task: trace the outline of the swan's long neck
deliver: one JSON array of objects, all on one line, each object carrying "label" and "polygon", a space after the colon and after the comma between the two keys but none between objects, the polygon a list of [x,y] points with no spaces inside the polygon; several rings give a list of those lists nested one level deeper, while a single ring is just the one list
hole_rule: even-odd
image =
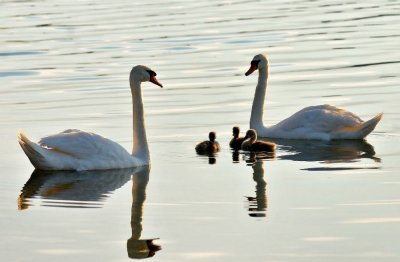
[{"label": "swan's long neck", "polygon": [[144,115],[144,111],[142,98],[141,91],[141,82],[133,80],[131,83],[132,102],[133,110],[133,144],[132,155],[139,158],[147,163],[150,163],[150,156],[149,151],[146,134]]},{"label": "swan's long neck", "polygon": [[261,68],[263,69],[259,69],[259,74],[257,86],[255,92],[252,108],[251,113],[250,124],[250,128],[256,129],[260,128],[264,128],[263,121],[264,102],[265,100],[267,83],[268,73],[268,68]]}]

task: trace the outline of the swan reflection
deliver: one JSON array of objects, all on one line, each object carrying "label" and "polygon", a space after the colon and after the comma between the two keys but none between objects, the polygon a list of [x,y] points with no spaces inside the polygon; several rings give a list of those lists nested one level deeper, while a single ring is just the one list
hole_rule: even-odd
[{"label": "swan reflection", "polygon": [[[271,141],[279,145],[279,151],[276,157],[273,153],[256,152],[258,153],[232,150],[232,163],[238,163],[243,159],[253,170],[253,179],[256,183],[255,192],[255,196],[246,196],[247,203],[246,207],[251,217],[265,217],[268,206],[267,188],[267,184],[264,178],[264,163],[275,158],[282,160],[302,161],[311,162],[320,162],[325,164],[340,163],[348,163],[357,162],[363,159],[370,159],[380,164],[381,159],[375,156],[375,151],[372,145],[363,140],[341,140],[327,141],[305,140],[269,139],[267,140]],[[330,171],[341,170],[362,169],[366,168],[371,169],[375,169],[380,168],[375,166],[369,167],[359,167],[355,166],[346,167],[337,166],[333,167],[321,167],[307,168],[308,171]]]},{"label": "swan reflection", "polygon": [[127,241],[127,250],[129,258],[143,258],[150,257],[154,256],[157,251],[161,250],[161,246],[155,244],[153,241],[159,238],[147,239],[141,239],[142,227],[143,209],[143,205],[146,198],[146,190],[147,184],[149,180],[150,167],[143,167],[137,172],[132,175],[132,191],[131,222],[132,235]]},{"label": "swan reflection", "polygon": [[124,169],[93,171],[83,171],[79,172],[71,171],[47,171],[35,170],[22,189],[18,199],[18,210],[25,210],[32,206],[35,199],[41,199],[44,206],[70,207],[79,208],[87,208],[100,207],[107,197],[113,192],[124,185],[130,180],[132,180],[131,232],[131,236],[127,241],[127,253],[130,258],[143,258],[153,256],[161,247],[152,242],[159,238],[147,239],[141,239],[143,212],[143,205],[146,198],[146,189],[149,179],[150,168],[148,166]]},{"label": "swan reflection", "polygon": [[266,213],[268,205],[267,188],[267,183],[264,178],[264,163],[267,160],[272,160],[276,157],[274,152],[245,152],[236,150],[232,150],[232,159],[234,163],[239,163],[239,157],[241,153],[243,158],[243,159],[249,167],[250,165],[252,169],[253,180],[256,182],[255,191],[255,196],[245,196],[247,201],[246,204],[246,208],[250,217],[266,217]]},{"label": "swan reflection", "polygon": [[18,199],[18,208],[21,210],[26,209],[33,204],[35,199],[42,199],[44,206],[79,207],[81,208],[90,207],[101,207],[102,202],[114,191],[128,182],[136,169],[122,169],[94,171],[44,171],[35,169],[22,189]]},{"label": "swan reflection", "polygon": [[268,205],[267,196],[267,184],[264,178],[264,167],[263,169],[264,161],[262,160],[258,160],[253,163],[252,167],[253,171],[253,179],[256,183],[255,192],[257,196],[247,196],[249,216],[254,217],[265,217]]},{"label": "swan reflection", "polygon": [[336,140],[328,141],[306,140],[273,139],[268,139],[279,145],[279,149],[287,154],[279,154],[278,159],[286,160],[315,162],[334,163],[355,162],[364,159],[370,159],[377,163],[381,162],[381,158],[375,157],[375,151],[373,146],[364,140]]}]

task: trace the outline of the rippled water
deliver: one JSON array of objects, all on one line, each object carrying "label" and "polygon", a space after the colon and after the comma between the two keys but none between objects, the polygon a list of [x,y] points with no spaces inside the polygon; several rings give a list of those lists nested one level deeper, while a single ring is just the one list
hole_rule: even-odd
[{"label": "rippled water", "polygon": [[[160,261],[399,261],[400,195],[399,159],[400,155],[399,73],[400,3],[396,0],[366,1],[121,1],[109,3],[90,1],[2,1],[0,19],[0,94],[1,148],[0,152],[1,234],[1,256],[3,261],[120,261],[149,256]],[[135,64],[145,64],[154,69],[165,88],[161,89],[146,83],[143,88],[146,122],[152,160],[151,170],[141,168],[98,172],[35,172],[16,141],[16,131],[21,128],[33,139],[70,128],[77,128],[101,134],[131,149],[131,100],[128,84],[128,73]],[[227,149],[231,129],[234,124],[247,129],[257,76],[244,76],[252,57],[259,52],[268,53],[271,65],[265,115],[267,125],[273,124],[306,106],[328,103],[347,108],[365,120],[381,112],[385,113],[383,120],[365,142],[349,141],[328,142],[277,140],[278,148],[275,156],[238,154]],[[216,130],[222,150],[215,158],[196,156],[193,145],[206,138],[210,130]]]}]

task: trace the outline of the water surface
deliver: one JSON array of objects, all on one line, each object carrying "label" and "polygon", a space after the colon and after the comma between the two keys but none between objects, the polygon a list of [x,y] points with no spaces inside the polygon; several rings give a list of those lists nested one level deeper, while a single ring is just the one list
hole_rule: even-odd
[{"label": "water surface", "polygon": [[[153,1],[73,2],[61,1],[2,1],[0,20],[0,72],[1,170],[0,182],[1,204],[1,256],[3,261],[121,261],[146,257],[158,261],[399,261],[400,195],[399,159],[400,155],[399,72],[400,56],[398,51],[400,14],[400,2],[391,0],[360,2],[352,1]],[[136,64],[145,64],[155,70],[164,88],[143,84],[143,96],[152,163],[151,169],[79,172],[35,172],[16,140],[16,131],[22,128],[33,140],[70,128],[92,131],[112,139],[131,150],[131,100],[128,81],[129,70]],[[276,140],[278,149],[275,155],[234,153],[227,147],[233,125],[240,125],[243,131],[247,128],[257,76],[243,76],[253,56],[260,52],[268,53],[271,65],[265,112],[265,123],[270,126],[306,106],[329,103],[346,108],[366,120],[383,111],[385,117],[366,141],[337,141],[331,142]],[[195,155],[194,145],[207,137],[209,130],[216,130],[223,151],[213,158]]]}]

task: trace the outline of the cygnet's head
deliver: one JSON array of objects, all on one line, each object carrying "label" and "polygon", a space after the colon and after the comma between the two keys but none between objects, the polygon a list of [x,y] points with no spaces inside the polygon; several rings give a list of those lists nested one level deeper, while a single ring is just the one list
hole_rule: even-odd
[{"label": "cygnet's head", "polygon": [[216,138],[216,133],[212,131],[213,132],[209,132],[209,140],[212,142],[214,142]]},{"label": "cygnet's head", "polygon": [[240,128],[238,126],[234,126],[232,129],[233,135],[236,139],[238,137],[240,132]]},{"label": "cygnet's head", "polygon": [[257,132],[253,129],[249,129],[246,133],[245,139],[249,139],[253,141],[257,140]]},{"label": "cygnet's head", "polygon": [[163,87],[161,83],[157,80],[156,76],[157,74],[152,70],[149,67],[141,65],[137,65],[132,68],[130,75],[130,82],[135,81],[144,82],[149,81],[161,87]]},{"label": "cygnet's head", "polygon": [[268,60],[266,55],[262,54],[255,55],[251,62],[250,68],[248,70],[245,74],[247,76],[254,72],[255,70],[260,69],[260,70],[264,69],[264,68],[268,70]]}]

